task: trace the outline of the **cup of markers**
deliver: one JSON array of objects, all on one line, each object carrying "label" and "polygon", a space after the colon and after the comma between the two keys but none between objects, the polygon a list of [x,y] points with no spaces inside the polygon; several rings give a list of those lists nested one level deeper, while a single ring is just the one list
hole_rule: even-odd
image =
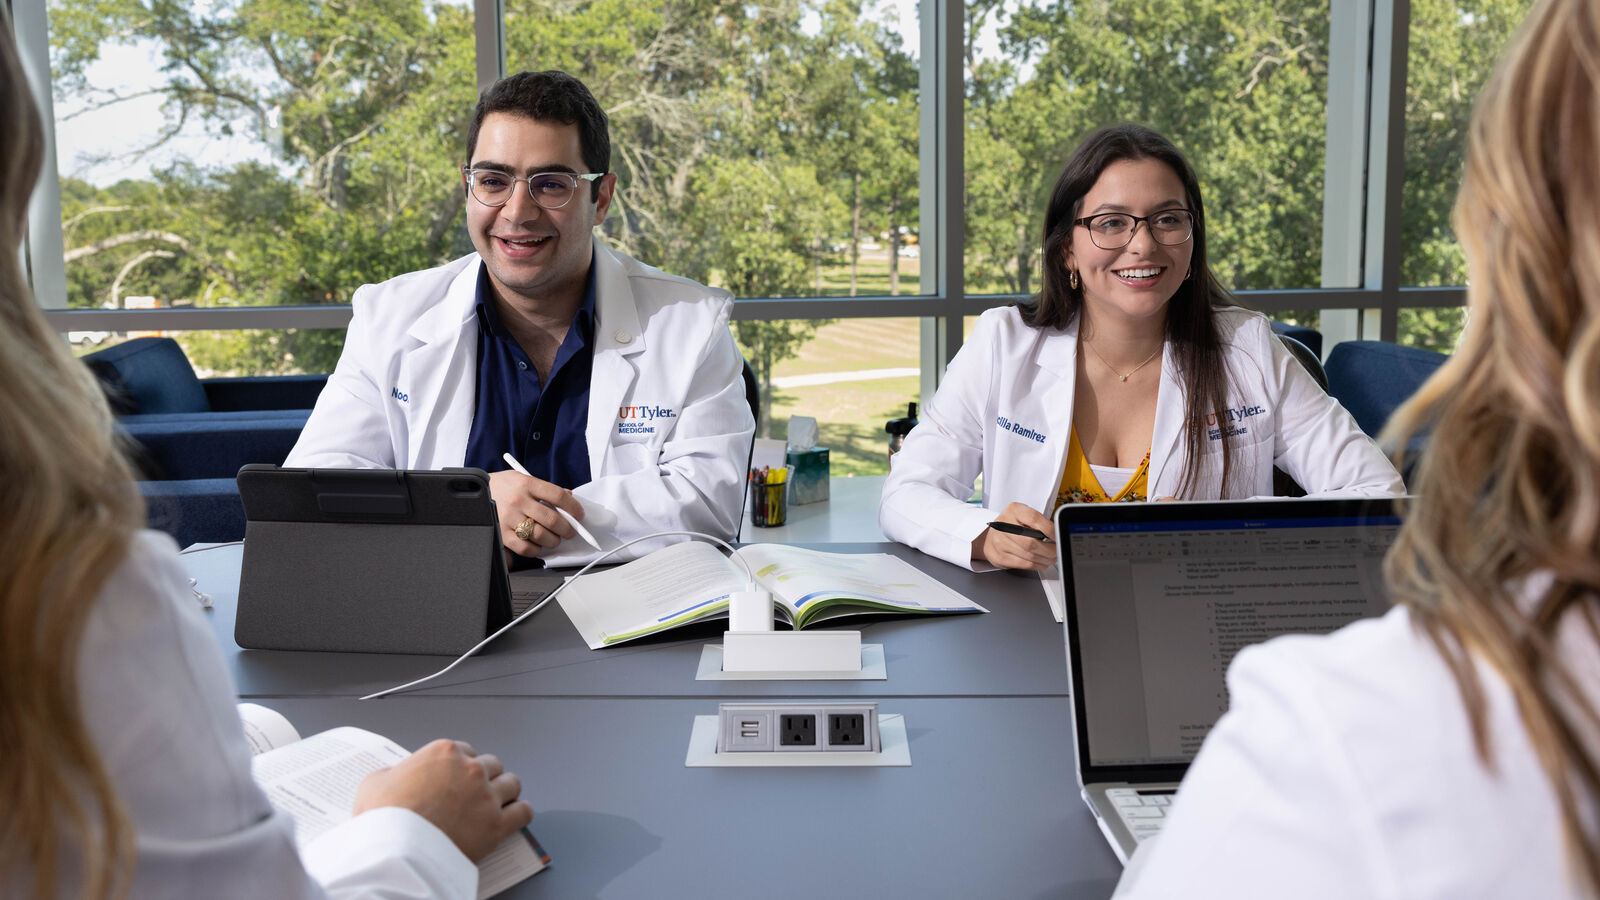
[{"label": "cup of markers", "polygon": [[784,525],[786,521],[787,507],[787,491],[789,467],[766,467],[749,471],[751,498],[751,513],[753,525],[763,527]]}]

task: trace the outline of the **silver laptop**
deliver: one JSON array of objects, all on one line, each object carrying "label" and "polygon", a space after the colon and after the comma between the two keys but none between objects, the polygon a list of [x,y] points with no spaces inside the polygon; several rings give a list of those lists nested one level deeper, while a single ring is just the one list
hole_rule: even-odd
[{"label": "silver laptop", "polygon": [[1381,572],[1382,560],[1400,525],[1389,499],[1065,504],[1056,512],[1058,559],[1065,595],[1065,636],[1073,706],[1076,767],[1082,795],[1119,858],[1125,863],[1140,842],[1158,833],[1178,794],[1178,786],[1207,733],[1228,707],[1224,673],[1240,648],[1286,633],[1327,633],[1361,618],[1381,615],[1389,608]]}]

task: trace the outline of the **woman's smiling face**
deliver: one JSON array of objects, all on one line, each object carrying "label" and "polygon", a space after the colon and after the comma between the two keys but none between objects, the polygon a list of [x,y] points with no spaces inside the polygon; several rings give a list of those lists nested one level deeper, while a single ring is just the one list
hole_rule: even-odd
[{"label": "woman's smiling face", "polygon": [[[1189,272],[1194,241],[1192,236],[1173,246],[1157,243],[1148,222],[1138,222],[1131,241],[1121,249],[1105,250],[1095,246],[1085,225],[1075,225],[1065,251],[1067,268],[1078,272],[1088,318],[1103,322],[1122,319],[1130,323],[1156,318],[1164,321],[1167,304]],[[1188,208],[1185,190],[1177,173],[1159,159],[1123,159],[1108,165],[1084,197],[1079,218],[1108,213],[1125,213],[1144,218],[1160,211]]]}]

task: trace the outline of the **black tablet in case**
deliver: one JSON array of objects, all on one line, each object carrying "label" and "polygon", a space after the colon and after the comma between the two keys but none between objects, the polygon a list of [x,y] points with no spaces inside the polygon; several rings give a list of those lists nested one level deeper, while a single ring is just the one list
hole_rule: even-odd
[{"label": "black tablet in case", "polygon": [[249,465],[240,470],[237,481],[247,518],[234,638],[242,648],[459,655],[511,620],[509,581],[487,474],[477,468],[424,471],[332,469],[288,469],[267,465]]}]

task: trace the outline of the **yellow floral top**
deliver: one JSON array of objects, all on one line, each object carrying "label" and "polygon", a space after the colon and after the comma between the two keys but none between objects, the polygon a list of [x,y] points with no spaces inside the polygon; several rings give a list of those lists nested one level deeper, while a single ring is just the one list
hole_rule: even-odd
[{"label": "yellow floral top", "polygon": [[1070,434],[1069,452],[1058,491],[1056,504],[1090,502],[1141,502],[1147,499],[1147,479],[1150,454],[1148,450],[1127,483],[1115,496],[1108,497],[1094,473],[1079,442],[1075,427]]}]

